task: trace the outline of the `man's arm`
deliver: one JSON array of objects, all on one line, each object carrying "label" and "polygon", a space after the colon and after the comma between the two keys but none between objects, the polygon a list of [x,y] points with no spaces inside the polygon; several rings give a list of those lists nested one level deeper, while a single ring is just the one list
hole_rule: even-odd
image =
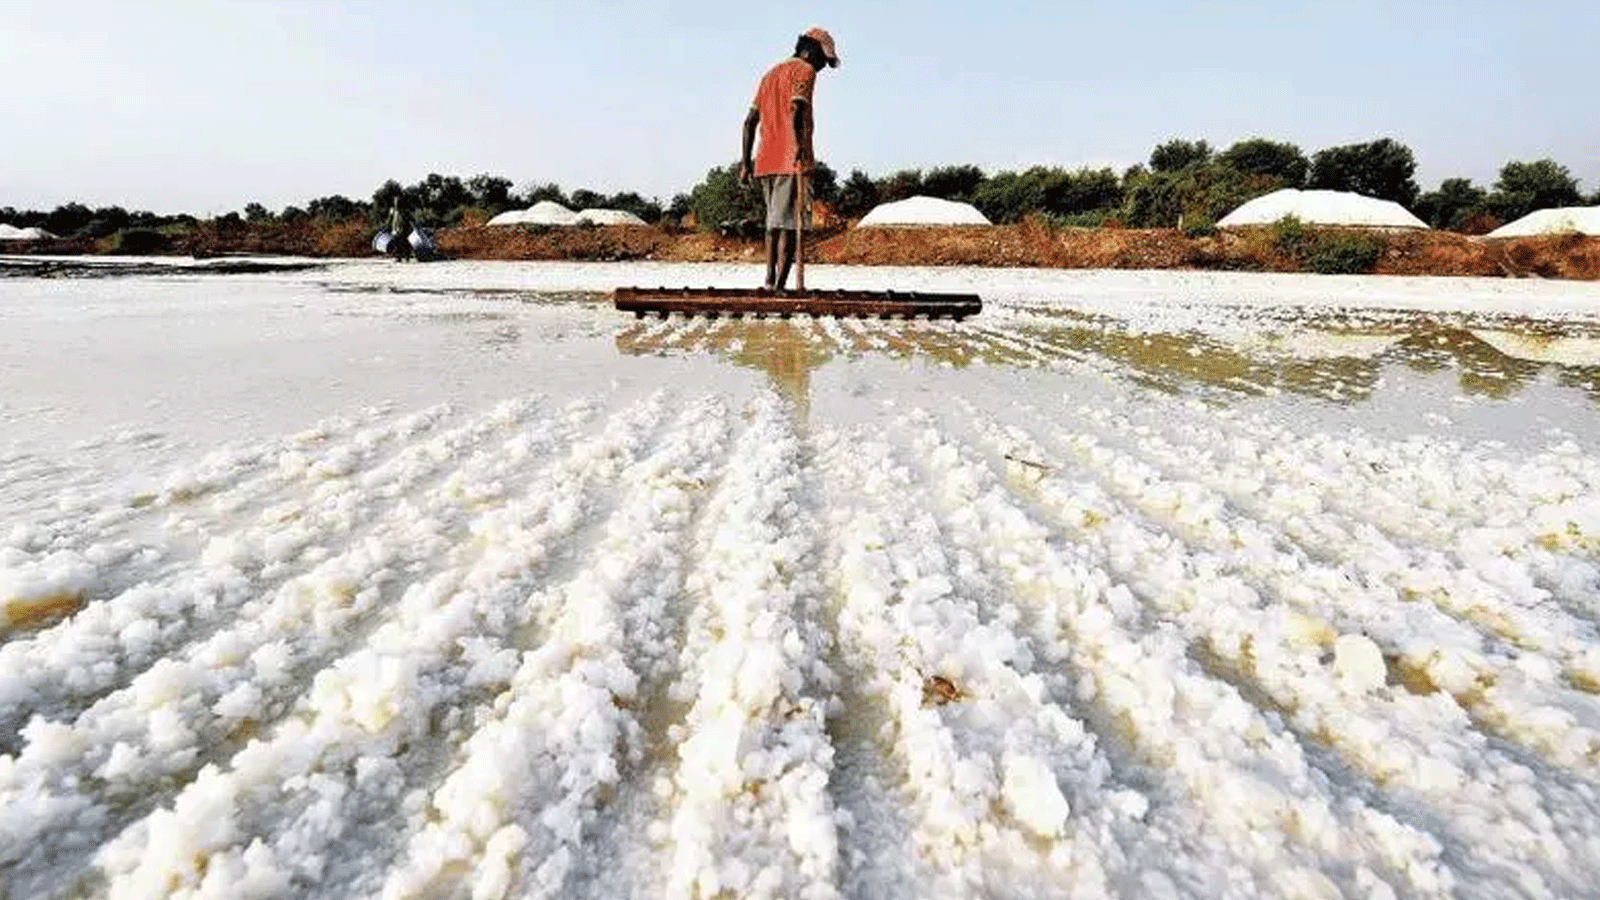
[{"label": "man's arm", "polygon": [[796,97],[791,102],[793,131],[796,137],[797,161],[802,171],[809,170],[814,162],[814,150],[812,142],[812,122],[808,103],[804,98]]},{"label": "man's arm", "polygon": [[751,106],[743,125],[740,162],[738,177],[741,182],[749,181],[753,172],[753,149],[760,118],[758,108]]}]

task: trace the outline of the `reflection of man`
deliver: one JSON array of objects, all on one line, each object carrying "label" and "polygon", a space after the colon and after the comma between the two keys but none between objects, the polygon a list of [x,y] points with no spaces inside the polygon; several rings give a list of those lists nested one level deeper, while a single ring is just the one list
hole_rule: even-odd
[{"label": "reflection of man", "polygon": [[[739,172],[740,183],[747,183],[752,176],[760,180],[766,207],[767,289],[783,290],[796,251],[796,180],[814,169],[812,96],[817,72],[825,66],[837,66],[839,61],[831,34],[815,27],[798,38],[793,56],[771,67],[761,80],[744,124]],[[751,159],[758,128],[760,135],[760,151]]]}]

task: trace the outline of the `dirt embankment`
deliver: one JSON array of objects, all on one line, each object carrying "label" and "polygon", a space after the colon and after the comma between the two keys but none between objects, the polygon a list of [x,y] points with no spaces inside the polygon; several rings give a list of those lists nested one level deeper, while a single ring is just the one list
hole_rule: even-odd
[{"label": "dirt embankment", "polygon": [[[1062,228],[1038,223],[987,227],[830,229],[817,233],[808,258],[823,264],[868,265],[1227,270],[1289,272],[1311,270],[1306,253],[1285,247],[1269,228],[1192,238],[1175,229]],[[1313,235],[1327,242],[1345,238],[1376,253],[1369,271],[1380,274],[1600,279],[1600,239],[1571,235],[1491,241],[1448,232],[1345,232],[1318,229]],[[444,229],[438,236],[442,252],[461,259],[566,260],[757,261],[764,252],[760,242],[651,227],[523,229],[479,228]]]},{"label": "dirt embankment", "polygon": [[[1036,224],[983,228],[928,229],[916,232],[887,229],[857,229],[833,236],[819,244],[816,254],[820,261],[850,264],[905,265],[982,265],[1022,267],[1180,269],[1292,272],[1309,270],[1305,254],[1285,249],[1270,230],[1259,229],[1192,238],[1175,229],[1062,228]],[[1489,241],[1448,232],[1343,232],[1331,229],[1314,232],[1323,239],[1347,238],[1373,247],[1377,254],[1370,271],[1380,274],[1457,276],[1492,276],[1600,279],[1600,239],[1573,235]]]},{"label": "dirt embankment", "polygon": [[[1191,237],[1176,229],[1072,228],[1029,222],[994,227],[825,229],[815,233],[808,258],[814,262],[851,265],[891,265],[1175,269],[1297,272],[1317,269],[1303,247],[1286,246],[1283,235],[1269,228]],[[1600,238],[1567,235],[1490,241],[1448,232],[1372,232],[1315,230],[1309,240],[1357,246],[1365,251],[1360,270],[1382,274],[1600,279]],[[641,226],[540,228],[470,226],[441,229],[435,234],[442,254],[461,259],[716,262],[761,260],[761,242],[673,229]],[[202,257],[241,254],[347,257],[370,257],[371,227],[354,218],[347,222],[199,224],[185,234],[165,235],[139,246],[125,238],[40,242],[5,246],[4,252],[96,254],[121,253],[182,253]]]}]

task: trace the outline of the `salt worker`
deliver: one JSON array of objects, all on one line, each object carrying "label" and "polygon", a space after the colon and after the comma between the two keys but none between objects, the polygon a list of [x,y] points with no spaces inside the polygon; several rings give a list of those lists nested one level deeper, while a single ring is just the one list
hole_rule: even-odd
[{"label": "salt worker", "polygon": [[[743,126],[741,156],[738,175],[741,185],[754,178],[760,182],[766,210],[765,226],[767,259],[765,289],[783,290],[796,254],[796,215],[805,215],[809,225],[809,210],[797,210],[797,179],[809,178],[815,167],[813,139],[814,122],[812,97],[817,73],[825,66],[838,67],[839,60],[831,34],[820,28],[813,28],[798,36],[792,56],[772,66],[760,81]],[[759,130],[759,149],[753,155]]]},{"label": "salt worker", "polygon": [[411,244],[409,239],[410,223],[401,196],[396,195],[392,202],[390,213],[390,239],[388,247],[389,255],[398,261],[402,261],[411,257]]}]

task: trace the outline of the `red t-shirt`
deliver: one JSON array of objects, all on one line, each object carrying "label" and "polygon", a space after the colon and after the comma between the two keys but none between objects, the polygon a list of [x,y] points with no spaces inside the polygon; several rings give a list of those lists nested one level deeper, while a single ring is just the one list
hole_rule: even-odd
[{"label": "red t-shirt", "polygon": [[759,176],[793,173],[799,147],[793,124],[792,102],[797,98],[804,101],[804,112],[808,126],[813,121],[811,104],[817,72],[803,59],[793,57],[774,65],[760,81],[752,105],[759,114],[759,143],[754,162],[754,175]]}]

